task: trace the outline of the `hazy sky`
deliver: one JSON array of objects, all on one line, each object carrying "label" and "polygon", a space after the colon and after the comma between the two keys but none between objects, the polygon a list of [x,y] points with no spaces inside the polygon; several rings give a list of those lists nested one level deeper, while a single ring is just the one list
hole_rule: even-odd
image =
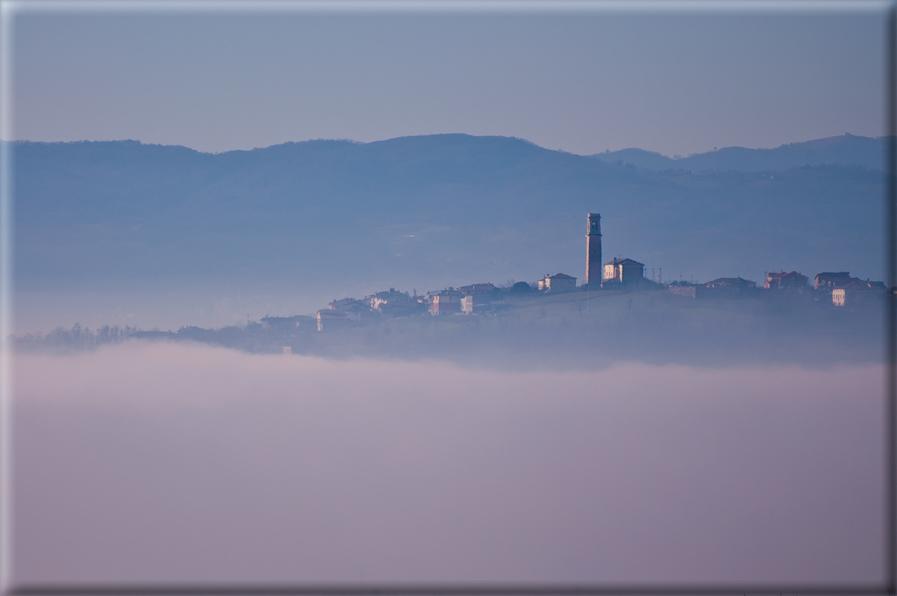
[{"label": "hazy sky", "polygon": [[20,12],[15,20],[15,138],[45,141],[136,139],[147,143],[179,144],[205,151],[243,149],[317,138],[345,138],[368,142],[398,136],[452,132],[523,137],[545,147],[584,154],[636,146],[672,155],[708,151],[717,146],[767,147],[846,133],[871,136],[883,135],[883,17],[869,9],[855,13],[630,13],[358,13],[204,14]]}]

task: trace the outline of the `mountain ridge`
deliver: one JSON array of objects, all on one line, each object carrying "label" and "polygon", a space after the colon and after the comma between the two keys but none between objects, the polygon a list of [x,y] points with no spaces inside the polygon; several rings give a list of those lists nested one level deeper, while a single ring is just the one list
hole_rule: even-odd
[{"label": "mountain ridge", "polygon": [[702,171],[779,171],[795,167],[829,164],[834,165],[855,165],[883,171],[884,163],[884,144],[887,137],[870,138],[845,133],[845,135],[787,144],[771,149],[751,149],[740,147],[727,147],[682,158],[671,158],[658,153],[635,148],[589,155],[604,162],[619,162],[623,165],[630,164],[640,168],[656,170],[675,169]]},{"label": "mountain ridge", "polygon": [[289,141],[278,144],[250,149],[238,149],[219,152],[202,152],[185,146],[147,143],[131,139],[104,141],[69,141],[55,142],[22,140],[11,142],[16,146],[40,145],[51,146],[83,145],[98,149],[111,144],[121,143],[123,147],[133,149],[137,147],[181,150],[185,153],[211,157],[272,154],[299,148],[329,149],[338,150],[351,146],[419,145],[422,140],[443,139],[469,139],[509,141],[545,151],[596,159],[603,162],[654,170],[671,169],[701,171],[780,171],[794,167],[821,165],[855,165],[883,171],[884,143],[887,137],[867,137],[849,134],[784,144],[774,148],[749,148],[733,146],[677,158],[641,148],[630,148],[587,155],[581,155],[561,150],[547,149],[523,138],[494,135],[475,136],[464,133],[441,133],[429,135],[412,135],[367,142],[344,139],[311,139],[303,141]]},{"label": "mountain ridge", "polygon": [[[664,279],[734,277],[759,280],[765,270],[794,269],[810,275],[827,270],[846,270],[857,276],[881,278],[882,171],[852,165],[810,165],[769,172],[650,170],[544,148],[520,139],[453,134],[406,137],[369,143],[329,140],[282,144],[255,150],[208,154],[177,146],[145,145],[135,141],[55,143],[22,142],[15,147],[16,290],[63,298],[74,291],[163,292],[174,295],[188,285],[215,284],[220,288],[245,288],[307,298],[310,307],[282,312],[298,314],[345,295],[363,295],[389,287],[425,290],[485,281],[534,280],[547,273],[564,273],[583,278],[585,213],[602,213],[605,257],[628,256],[664,272]],[[186,320],[184,324],[220,324],[215,321]]]}]

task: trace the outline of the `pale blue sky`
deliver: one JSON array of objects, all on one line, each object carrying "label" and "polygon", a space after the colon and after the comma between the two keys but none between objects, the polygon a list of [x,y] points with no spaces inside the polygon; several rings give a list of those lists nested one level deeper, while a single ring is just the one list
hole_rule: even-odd
[{"label": "pale blue sky", "polygon": [[606,13],[560,14],[333,14],[285,13],[281,14],[21,13],[15,20],[15,138],[48,141],[134,139],[149,143],[178,144],[204,151],[243,149],[317,138],[349,138],[366,142],[399,136],[451,132],[522,137],[548,148],[585,154],[636,146],[672,155],[708,151],[717,146],[767,147],[846,133],[870,136],[883,135],[883,61],[884,19],[869,11],[854,15],[838,12],[787,14]]}]

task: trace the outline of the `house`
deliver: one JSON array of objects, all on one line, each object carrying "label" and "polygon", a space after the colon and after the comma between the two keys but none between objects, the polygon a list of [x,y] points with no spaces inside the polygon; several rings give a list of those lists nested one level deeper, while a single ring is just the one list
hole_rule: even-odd
[{"label": "house", "polygon": [[364,302],[353,298],[346,298],[339,300],[335,300],[328,305],[330,310],[335,311],[345,311],[350,308],[366,307]]},{"label": "house", "polygon": [[703,290],[707,290],[703,286],[686,282],[680,282],[676,281],[668,286],[668,290],[671,294],[691,298],[703,297]]},{"label": "house", "polygon": [[880,299],[886,292],[886,288],[883,282],[863,280],[850,276],[848,272],[826,272],[818,274],[815,278],[815,288],[821,292],[831,292],[832,303],[836,306],[854,305]]},{"label": "house", "polygon": [[436,315],[454,314],[460,312],[462,294],[453,288],[449,288],[445,290],[431,294],[430,299],[429,311],[431,315],[438,316]]},{"label": "house", "polygon": [[615,259],[604,265],[604,279],[600,287],[606,290],[612,289],[628,291],[656,290],[665,289],[664,285],[650,280],[644,277],[644,265],[631,259]]},{"label": "house", "polygon": [[497,288],[491,283],[476,283],[467,286],[463,286],[458,288],[463,296],[489,294]]},{"label": "house", "polygon": [[755,282],[738,277],[735,278],[720,278],[711,281],[704,284],[705,287],[711,289],[756,289],[756,284]]},{"label": "house", "polygon": [[405,303],[412,302],[412,298],[405,292],[396,291],[393,287],[388,290],[376,293],[365,298],[365,300],[373,310],[380,310],[382,306],[389,304]]},{"label": "house", "polygon": [[371,310],[386,315],[393,317],[406,316],[413,314],[421,310],[421,306],[416,298],[412,298],[408,293],[396,291],[393,287],[387,291],[379,292],[367,297],[365,300],[370,306]]},{"label": "house", "polygon": [[562,273],[552,275],[547,275],[542,279],[537,282],[538,290],[548,292],[556,293],[569,292],[575,290],[576,286],[576,278]]},{"label": "house", "polygon": [[387,317],[402,317],[420,313],[426,310],[426,306],[414,299],[400,302],[394,301],[381,304],[375,311]]},{"label": "house", "polygon": [[475,312],[480,312],[489,308],[491,304],[491,298],[489,294],[482,293],[478,294],[473,294],[464,296],[461,298],[460,307],[461,312],[465,314],[472,314]]},{"label": "house", "polygon": [[706,299],[725,299],[744,298],[756,295],[757,289],[755,282],[738,277],[734,278],[719,278],[698,286],[694,287],[694,297]]},{"label": "house", "polygon": [[873,281],[868,280],[864,281],[854,278],[851,281],[833,290],[832,291],[832,303],[836,306],[854,306],[874,303],[881,300],[885,297],[887,290],[883,282]]},{"label": "house", "polygon": [[346,326],[350,323],[358,322],[363,319],[367,319],[377,316],[371,310],[367,303],[358,300],[346,298],[342,300],[331,302],[328,309],[318,311],[316,318],[318,331],[329,330]]},{"label": "house", "polygon": [[644,279],[644,264],[638,262],[628,258],[620,259],[615,258],[611,261],[604,264],[603,278],[603,282],[620,283],[625,285],[638,284],[640,279]]},{"label": "house", "polygon": [[348,327],[352,321],[349,316],[349,312],[344,311],[328,310],[319,310],[317,313],[317,329],[319,332],[328,331],[336,329]]},{"label": "house", "polygon": [[824,272],[816,275],[815,278],[814,289],[819,290],[831,290],[849,283],[852,278],[850,277],[849,272]]},{"label": "house", "polygon": [[781,271],[767,274],[764,286],[766,289],[789,290],[801,290],[808,287],[809,278],[795,271],[787,272]]}]

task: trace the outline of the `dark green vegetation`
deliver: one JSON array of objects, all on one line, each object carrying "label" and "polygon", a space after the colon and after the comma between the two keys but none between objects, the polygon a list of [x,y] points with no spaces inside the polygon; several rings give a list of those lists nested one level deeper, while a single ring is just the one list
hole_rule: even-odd
[{"label": "dark green vegetation", "polygon": [[135,282],[168,290],[199,281],[238,282],[244,286],[280,284],[290,292],[322,297],[321,304],[351,284],[426,288],[483,281],[528,280],[559,271],[583,278],[585,213],[601,212],[606,257],[627,256],[664,271],[665,279],[740,276],[758,281],[764,270],[795,269],[811,276],[820,271],[847,270],[860,277],[880,278],[882,173],[850,158],[854,137],[845,138],[840,164],[789,167],[801,161],[768,159],[769,171],[648,170],[545,149],[517,138],[435,135],[361,144],[344,141],[312,141],[213,155],[178,147],[142,145],[136,142],[16,143],[16,280],[20,289],[126,288]]},{"label": "dark green vegetation", "polygon": [[72,350],[132,339],[199,342],[257,353],[279,353],[288,345],[293,353],[336,358],[362,357],[410,360],[433,359],[456,361],[461,364],[531,369],[535,367],[592,368],[629,360],[661,364],[687,364],[701,366],[784,364],[826,366],[837,363],[880,362],[883,355],[883,309],[876,303],[859,308],[833,307],[828,296],[809,291],[798,293],[771,291],[752,299],[696,300],[660,291],[625,293],[618,291],[581,292],[553,295],[512,296],[493,304],[490,314],[432,316],[426,313],[407,317],[358,322],[319,331],[313,317],[268,318],[242,326],[231,326],[213,330],[187,327],[171,332],[129,330],[120,336],[105,330],[106,341],[79,328],[76,333],[60,330],[43,337],[23,337],[17,342],[20,349]]}]

